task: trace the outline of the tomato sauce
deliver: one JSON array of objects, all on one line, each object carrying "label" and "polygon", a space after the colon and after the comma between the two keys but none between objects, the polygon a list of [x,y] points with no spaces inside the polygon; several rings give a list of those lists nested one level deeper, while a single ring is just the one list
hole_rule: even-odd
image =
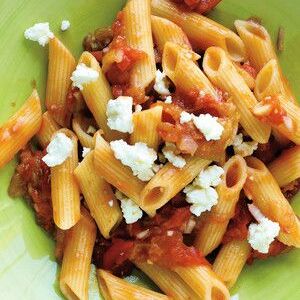
[{"label": "tomato sauce", "polygon": [[[10,191],[14,191],[15,195],[26,197],[35,210],[36,217],[38,222],[46,231],[51,232],[54,230],[54,224],[52,216],[51,190],[50,181],[50,169],[42,160],[42,158],[45,154],[45,152],[39,151],[34,152],[34,151],[28,148],[20,152],[20,162],[16,168],[16,172],[11,182]],[[15,190],[19,188],[19,193]]]},{"label": "tomato sauce", "polygon": [[249,61],[246,62],[240,66],[243,70],[244,70],[251,76],[255,79],[256,78],[258,73],[256,69],[251,65]]},{"label": "tomato sauce", "polygon": [[115,62],[111,65],[110,69],[106,72],[106,76],[108,80],[112,86],[112,91],[115,98],[122,95],[132,96],[135,104],[137,104],[145,102],[145,95],[143,90],[138,88],[134,88],[129,86],[130,75],[132,68],[135,64],[135,63],[144,58],[145,58],[146,54],[142,51],[133,48],[128,45],[125,37],[123,20],[124,16],[123,12],[120,12],[117,17],[117,18],[112,27],[114,37],[111,43],[108,48],[108,52],[113,50],[116,54]]},{"label": "tomato sauce", "polygon": [[197,12],[201,14],[204,14],[208,12],[214,8],[221,0],[172,0],[175,2],[179,4],[183,4],[185,6],[182,6],[191,10],[195,10]]},{"label": "tomato sauce", "polygon": [[262,105],[270,105],[270,110],[267,115],[260,117],[260,120],[263,122],[279,125],[283,124],[285,119],[287,116],[287,112],[283,109],[277,96],[269,96],[264,98],[261,102]]}]

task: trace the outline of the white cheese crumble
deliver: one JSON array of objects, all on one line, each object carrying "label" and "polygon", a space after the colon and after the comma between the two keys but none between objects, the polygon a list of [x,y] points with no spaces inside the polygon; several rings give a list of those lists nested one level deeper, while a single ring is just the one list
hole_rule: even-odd
[{"label": "white cheese crumble", "polygon": [[96,128],[91,125],[90,125],[87,130],[87,134],[92,134],[96,133],[97,129],[96,131]]},{"label": "white cheese crumble", "polygon": [[154,167],[154,162],[157,158],[156,151],[150,148],[144,143],[139,142],[134,145],[128,145],[124,140],[119,140],[110,142],[111,149],[112,149],[116,158],[121,161],[123,165],[130,167],[134,175],[138,177],[141,181],[148,181],[154,176],[153,165]]},{"label": "white cheese crumble", "polygon": [[109,202],[108,200],[108,205],[111,207],[113,207],[114,202],[115,201],[111,200]]},{"label": "white cheese crumble", "polygon": [[90,154],[91,148],[85,147],[84,147],[83,146],[82,155],[83,158],[86,157],[89,152]]},{"label": "white cheese crumble", "polygon": [[184,111],[182,113],[181,111],[180,118],[180,123],[183,124],[189,122],[193,120],[193,116],[190,114]]},{"label": "white cheese crumble", "polygon": [[133,130],[132,113],[133,97],[121,96],[114,100],[110,99],[108,103],[106,111],[107,119],[107,123],[109,127],[109,128],[125,133],[127,132],[132,134]]},{"label": "white cheese crumble", "polygon": [[165,100],[166,105],[167,104],[171,104],[172,102],[172,97],[171,96],[167,96]]},{"label": "white cheese crumble", "polygon": [[195,215],[199,217],[202,213],[206,211],[210,211],[212,207],[218,203],[218,195],[217,191],[213,188],[220,184],[221,180],[221,176],[224,174],[224,170],[220,167],[214,165],[209,167],[205,170],[202,170],[198,176],[194,180],[191,184],[186,187],[183,191],[186,195],[186,201],[191,204],[190,211]]},{"label": "white cheese crumble", "polygon": [[73,81],[73,86],[77,87],[81,90],[83,90],[83,85],[86,84],[93,82],[94,82],[98,79],[99,75],[99,73],[95,70],[86,66],[85,64],[81,63],[80,63],[73,72],[71,77],[72,83]]},{"label": "white cheese crumble", "polygon": [[64,31],[68,30],[69,29],[71,25],[69,20],[63,20],[61,24],[61,30]]},{"label": "white cheese crumble", "polygon": [[44,23],[38,23],[31,27],[25,30],[24,35],[25,38],[30,40],[33,41],[37,41],[39,44],[40,45],[44,47],[47,43],[48,45],[49,39],[50,39],[54,38],[54,34],[50,31],[49,24],[48,22]]},{"label": "white cheese crumble", "polygon": [[214,117],[209,114],[201,114],[198,116],[193,116],[193,122],[200,132],[202,132],[204,136],[207,141],[214,140],[218,140],[221,138],[224,128],[218,121],[218,117]]},{"label": "white cheese crumble", "polygon": [[232,144],[235,154],[238,154],[242,156],[242,157],[251,156],[256,149],[257,151],[258,145],[259,144],[255,141],[252,141],[244,142],[242,133],[236,135]]},{"label": "white cheese crumble", "polygon": [[165,73],[160,71],[161,70],[157,70],[156,73],[155,83],[153,87],[155,91],[161,95],[168,95],[170,94],[169,87],[169,82],[168,78],[167,78]]},{"label": "white cheese crumble", "polygon": [[278,235],[280,231],[280,227],[278,223],[272,221],[265,217],[257,207],[253,205],[248,205],[249,209],[251,213],[256,219],[259,224],[253,223],[250,224],[248,230],[248,241],[252,248],[257,251],[261,253],[268,253],[270,245],[275,239]]},{"label": "white cheese crumble", "polygon": [[141,112],[142,110],[142,106],[138,104],[139,105],[135,105],[135,113]]},{"label": "white cheese crumble", "polygon": [[142,211],[137,204],[135,204],[132,200],[128,198],[119,191],[115,191],[117,192],[115,194],[117,199],[120,200],[121,204],[121,209],[126,223],[129,224],[135,223],[137,221],[141,218],[142,218],[143,213]]},{"label": "white cheese crumble", "polygon": [[206,170],[202,170],[198,176],[196,178],[193,183],[193,185],[196,185],[202,188],[215,187],[219,185],[221,181],[221,177],[224,173],[224,169],[216,165],[211,165],[213,166],[209,166]]},{"label": "white cheese crumble", "polygon": [[46,164],[47,166],[52,167],[60,165],[71,155],[73,148],[73,144],[72,140],[63,133],[57,133],[49,144],[46,149],[47,153],[42,159]]},{"label": "white cheese crumble", "polygon": [[202,213],[206,211],[210,211],[212,207],[218,203],[218,194],[215,189],[211,187],[205,188],[204,189],[194,185],[188,185],[183,191],[186,195],[186,201],[191,204],[190,211],[195,215],[199,217]]},{"label": "white cheese crumble", "polygon": [[167,142],[165,147],[162,150],[162,152],[166,159],[176,167],[181,169],[186,165],[186,161],[185,160],[182,156],[178,155],[175,154],[175,153],[177,149],[175,145]]}]

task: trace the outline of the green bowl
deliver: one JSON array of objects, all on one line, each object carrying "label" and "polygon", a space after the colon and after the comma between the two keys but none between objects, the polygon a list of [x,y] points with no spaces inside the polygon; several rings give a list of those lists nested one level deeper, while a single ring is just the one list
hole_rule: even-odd
[{"label": "green bowl", "polygon": [[[37,22],[49,22],[53,31],[71,50],[78,58],[82,49],[81,42],[86,33],[91,31],[98,27],[107,25],[111,23],[117,11],[121,8],[125,1],[119,0],[43,0],[0,0],[0,35],[1,39],[0,72],[0,124],[16,111],[30,93],[32,80],[36,80],[39,93],[44,99],[47,69],[47,50],[32,42],[25,40],[23,36],[24,30]],[[10,199],[7,194],[7,187],[15,166],[15,160],[0,171],[0,299],[8,300],[13,299],[63,299],[58,287],[57,280],[59,269],[53,255],[54,243],[45,232],[35,224],[33,213],[26,203],[20,199]],[[280,60],[285,73],[290,82],[295,93],[300,97],[300,61],[298,56],[300,41],[300,0],[290,0],[286,1],[278,0],[224,0],[211,15],[212,18],[230,27],[235,19],[256,16],[261,18],[275,41],[279,25],[283,26],[286,32],[285,45],[285,50],[280,56]],[[239,280],[232,292],[239,294],[241,300],[281,300],[285,299],[294,300],[300,299],[300,253],[294,250],[287,254],[272,258],[266,261],[257,261],[251,266],[245,267]],[[99,293],[94,274],[91,274],[90,299],[102,299]],[[136,271],[129,279],[142,285],[151,286],[150,281]],[[69,31],[61,33],[60,24],[63,19],[68,19],[72,23]],[[296,199],[293,204],[296,211],[300,212],[300,200]]]}]

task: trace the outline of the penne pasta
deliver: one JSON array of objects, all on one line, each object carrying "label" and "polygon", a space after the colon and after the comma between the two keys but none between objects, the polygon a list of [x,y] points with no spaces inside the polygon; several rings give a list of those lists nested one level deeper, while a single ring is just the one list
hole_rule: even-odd
[{"label": "penne pasta", "polygon": [[123,12],[124,12],[124,21],[125,37],[129,46],[135,49],[142,51],[146,54],[146,57],[137,62],[133,67],[130,76],[130,86],[145,89],[152,83],[155,78],[156,67],[155,62],[151,26],[151,13],[150,0],[146,0],[142,1],[138,0],[128,0]]},{"label": "penne pasta", "polygon": [[250,89],[250,90],[254,90],[255,86],[255,78],[250,75],[247,71],[243,69],[239,63],[234,63],[234,65],[236,69],[239,74],[244,80],[247,85]]},{"label": "penne pasta", "polygon": [[82,146],[85,147],[92,149],[94,148],[94,141],[92,136],[87,133],[87,130],[90,124],[91,125],[93,124],[87,119],[79,115],[76,115],[72,120],[72,128],[73,130],[76,134]]},{"label": "penne pasta", "polygon": [[202,159],[197,157],[187,157],[185,166],[181,169],[175,167],[170,163],[168,163],[155,174],[152,178],[141,191],[140,195],[140,199],[142,206],[145,209],[149,211],[154,212],[165,204],[173,197],[185,187],[207,166],[211,163],[211,161]]},{"label": "penne pasta", "polygon": [[54,133],[60,129],[60,127],[56,122],[48,111],[42,115],[42,122],[39,130],[36,135],[37,138],[40,145],[44,148],[49,144]]},{"label": "penne pasta", "polygon": [[29,141],[38,131],[41,125],[42,119],[41,103],[38,94],[36,90],[33,90],[32,94],[26,101],[20,109],[7,121],[0,128],[0,169],[13,159],[14,155],[25,146]]},{"label": "penne pasta", "polygon": [[90,211],[91,216],[93,217],[96,222],[101,233],[105,238],[109,238],[111,230],[117,226],[122,219],[122,214],[119,205],[111,188],[109,184],[101,177],[97,174],[95,169],[94,162],[94,151],[91,151],[78,166],[75,170],[74,173],[82,193]]},{"label": "penne pasta", "polygon": [[177,25],[171,21],[167,19],[155,16],[151,16],[151,19],[152,31],[155,43],[157,46],[160,53],[162,54],[166,43],[171,42],[177,44],[182,47],[187,49],[192,50],[192,48],[188,39],[184,31]]},{"label": "penne pasta", "polygon": [[76,65],[74,57],[58,38],[55,37],[49,41],[49,54],[48,73],[46,95],[46,106],[55,121],[60,125],[64,127],[68,127],[69,125],[71,114],[68,107],[67,100],[67,94],[69,89],[71,85],[71,80],[70,78],[74,69]]},{"label": "penne pasta", "polygon": [[241,241],[237,240],[234,240],[224,245],[223,245],[214,262],[213,266],[213,270],[216,274],[225,284],[228,288],[232,288],[236,282],[251,252],[251,248],[246,239]]},{"label": "penne pasta", "polygon": [[289,246],[300,247],[300,223],[292,208],[287,200],[282,193],[275,179],[265,165],[259,159],[252,157],[246,158],[247,166],[247,170],[248,176],[244,188],[245,194],[261,211],[266,217],[275,222],[279,223],[281,229],[278,238],[279,241]]},{"label": "penne pasta", "polygon": [[78,153],[77,138],[75,134],[71,131],[67,129],[62,129],[56,132],[63,133],[71,139],[73,144],[72,154],[60,165],[51,168],[51,193],[52,199],[53,215],[54,221],[57,227],[61,229],[65,230],[70,228],[76,224],[80,218],[80,192],[75,177],[73,173],[78,164]]},{"label": "penne pasta", "polygon": [[300,146],[295,146],[282,152],[282,154],[269,164],[268,168],[280,187],[283,187],[287,185],[300,177]]},{"label": "penne pasta", "polygon": [[142,287],[128,282],[123,279],[119,278],[104,270],[98,269],[97,274],[99,285],[102,292],[105,300],[162,300],[166,300],[171,299],[169,297]]},{"label": "penne pasta", "polygon": [[198,295],[182,280],[178,274],[173,271],[163,268],[153,264],[143,263],[138,263],[140,264],[135,263],[135,265],[145,273],[164,293],[170,297],[175,300],[194,300],[198,299]]},{"label": "penne pasta", "polygon": [[226,54],[221,48],[211,47],[206,52],[204,57],[203,66],[205,72],[211,81],[217,86],[227,92],[232,96],[232,100],[236,106],[240,116],[240,123],[244,129],[252,139],[260,143],[266,143],[269,139],[271,130],[270,126],[262,123],[252,114],[252,109],[258,102],[243,79],[238,73]]},{"label": "penne pasta", "polygon": [[84,99],[89,109],[93,115],[95,120],[99,127],[103,130],[105,139],[110,141],[111,140],[115,140],[127,137],[120,132],[112,130],[108,127],[107,122],[106,109],[108,101],[113,98],[109,84],[104,75],[100,67],[98,62],[92,54],[88,52],[83,52],[79,60],[79,63],[84,63],[88,67],[92,68],[100,74],[97,80],[84,85],[82,92]]},{"label": "penne pasta", "polygon": [[204,50],[212,46],[217,46],[223,48],[229,56],[231,60],[240,62],[246,60],[246,51],[242,40],[233,32],[227,28],[202,15],[195,12],[184,11],[181,9],[174,3],[170,0],[152,0],[151,4],[152,10],[152,14],[168,19],[180,26],[187,35],[193,45],[197,48]]},{"label": "penne pasta", "polygon": [[195,238],[194,246],[202,252],[204,256],[210,253],[219,246],[226,231],[230,219],[234,216],[236,203],[238,202],[240,193],[247,178],[247,166],[244,159],[240,155],[235,155],[228,160],[223,167],[224,171],[224,174],[221,182],[216,189],[219,196],[218,204],[213,207],[211,211],[200,216],[199,229]]},{"label": "penne pasta", "polygon": [[[95,145],[94,160],[96,170],[100,176],[101,176],[109,183],[115,187],[133,201],[137,204],[143,209],[144,209],[140,198],[140,194],[146,184],[134,176],[130,168],[123,165],[120,161],[116,159],[108,143],[103,139],[99,133],[95,134],[96,141]],[[145,210],[147,213],[149,211]]]},{"label": "penne pasta", "polygon": [[179,267],[175,269],[176,273],[192,288],[194,292],[198,295],[199,299],[208,300],[215,299],[230,300],[230,295],[228,290],[224,284],[222,283],[211,269],[210,267],[206,266],[199,266],[195,267]]},{"label": "penne pasta", "polygon": [[185,91],[196,90],[200,90],[207,94],[211,95],[212,97],[217,98],[217,94],[213,86],[208,79],[200,69],[195,62],[201,57],[194,52],[190,50],[185,49],[178,45],[170,42],[167,42],[164,49],[162,63],[163,69],[166,75],[170,78],[177,88],[183,89]]},{"label": "penne pasta", "polygon": [[88,300],[88,287],[91,264],[92,253],[96,238],[96,226],[94,221],[86,210],[82,207],[81,213],[81,217],[77,224],[74,227],[67,231],[64,242],[65,244],[62,265],[59,281],[61,290],[65,297],[69,300]]},{"label": "penne pasta", "polygon": [[146,143],[148,147],[152,148],[157,151],[160,143],[160,137],[158,133],[158,126],[161,122],[162,114],[162,110],[163,110],[162,106],[155,106],[155,107],[133,114],[132,120],[134,127],[133,133],[130,136],[130,143],[133,144],[140,142]]}]

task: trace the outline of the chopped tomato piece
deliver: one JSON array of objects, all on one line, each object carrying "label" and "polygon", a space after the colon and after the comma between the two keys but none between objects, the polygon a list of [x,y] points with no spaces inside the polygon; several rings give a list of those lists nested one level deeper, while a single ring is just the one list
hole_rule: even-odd
[{"label": "chopped tomato piece", "polygon": [[243,69],[251,75],[249,76],[251,76],[255,79],[257,75],[258,72],[257,71],[250,63],[248,60],[246,63],[245,61],[245,63],[241,65],[242,70]]}]

